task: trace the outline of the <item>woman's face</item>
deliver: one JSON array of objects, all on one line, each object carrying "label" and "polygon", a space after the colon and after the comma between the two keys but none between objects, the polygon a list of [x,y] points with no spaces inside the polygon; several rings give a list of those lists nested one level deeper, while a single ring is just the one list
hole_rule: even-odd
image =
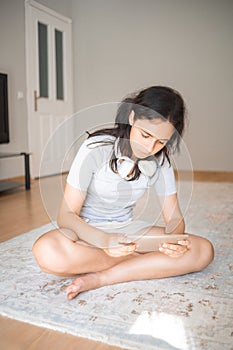
[{"label": "woman's face", "polygon": [[150,119],[140,119],[133,121],[134,113],[130,112],[129,121],[130,125],[132,125],[130,133],[130,145],[132,149],[133,154],[133,158],[137,158],[142,159],[155,154],[161,150],[164,147],[171,137],[174,131],[173,125],[169,122],[158,118],[159,119],[148,120]]}]

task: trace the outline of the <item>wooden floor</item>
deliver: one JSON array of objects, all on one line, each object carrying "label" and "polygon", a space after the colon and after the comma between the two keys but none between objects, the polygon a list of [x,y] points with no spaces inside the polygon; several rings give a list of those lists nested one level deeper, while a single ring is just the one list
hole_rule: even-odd
[{"label": "wooden floor", "polygon": [[[0,243],[42,225],[50,222],[51,216],[56,215],[49,210],[46,210],[41,198],[41,192],[45,191],[48,197],[56,200],[59,204],[59,195],[56,189],[57,177],[49,177],[41,181],[42,186],[39,186],[39,180],[32,180],[31,191],[25,191],[23,186],[14,190],[0,193],[0,216],[1,228]],[[103,343],[92,341],[53,331],[0,316],[0,350],[40,350],[44,349],[53,350],[71,350],[75,349],[86,350],[108,350],[116,350],[120,348],[107,345]],[[233,182],[233,173],[216,173],[210,172],[206,173],[198,172],[194,174],[194,181],[221,181]],[[190,179],[189,174],[185,173],[179,178],[186,179]]]},{"label": "wooden floor", "polygon": [[[118,347],[110,346],[103,343],[77,337],[24,323],[0,316],[0,350],[78,350],[118,350]],[[41,199],[41,194],[38,180],[32,180],[31,191],[25,191],[23,186],[14,190],[0,193],[0,218],[1,228],[0,243],[18,235],[50,222],[50,215],[47,214]],[[54,186],[54,177],[44,179],[45,186],[55,198],[56,192]]]}]

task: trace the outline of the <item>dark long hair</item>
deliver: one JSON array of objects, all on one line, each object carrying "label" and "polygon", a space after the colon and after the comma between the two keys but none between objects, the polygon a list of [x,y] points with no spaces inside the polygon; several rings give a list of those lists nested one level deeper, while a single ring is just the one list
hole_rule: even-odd
[{"label": "dark long hair", "polygon": [[[131,126],[128,119],[131,111],[135,111],[134,120],[143,119],[147,119],[152,120],[158,118],[170,122],[173,126],[175,130],[171,138],[159,152],[155,154],[155,158],[162,156],[162,161],[161,166],[164,162],[165,158],[170,162],[169,155],[171,151],[179,151],[180,141],[184,131],[186,112],[185,104],[183,99],[179,92],[169,87],[159,86],[153,86],[130,95],[123,99],[118,108],[115,120],[115,125],[111,128],[106,128],[95,131],[92,133],[88,133],[88,138],[101,135],[109,135],[120,139],[118,145],[120,153],[131,158],[132,152],[129,140]],[[117,173],[117,161],[114,150],[110,162],[110,166],[113,171]],[[132,180],[137,179],[141,174],[136,162],[134,174]]]}]

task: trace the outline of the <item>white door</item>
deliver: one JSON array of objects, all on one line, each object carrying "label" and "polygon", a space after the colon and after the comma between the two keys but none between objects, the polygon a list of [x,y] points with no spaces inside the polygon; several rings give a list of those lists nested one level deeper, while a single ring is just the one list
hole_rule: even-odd
[{"label": "white door", "polygon": [[29,1],[25,3],[26,9],[26,42],[27,64],[27,82],[29,149],[31,153],[31,173],[33,178],[42,176],[60,173],[69,169],[70,161],[64,158],[70,146],[69,141],[73,138],[71,134],[73,131],[71,127],[66,128],[66,120],[72,115],[73,107],[72,71],[71,20],[33,1]]}]

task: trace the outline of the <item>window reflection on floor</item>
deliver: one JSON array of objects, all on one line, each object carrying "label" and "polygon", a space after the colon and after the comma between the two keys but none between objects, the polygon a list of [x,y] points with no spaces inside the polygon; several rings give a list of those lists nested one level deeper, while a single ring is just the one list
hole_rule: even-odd
[{"label": "window reflection on floor", "polygon": [[148,335],[166,342],[169,344],[182,350],[184,350],[188,348],[186,332],[181,318],[177,316],[165,313],[160,313],[155,311],[151,312],[144,311],[137,319],[130,329],[129,334],[135,334]]}]

